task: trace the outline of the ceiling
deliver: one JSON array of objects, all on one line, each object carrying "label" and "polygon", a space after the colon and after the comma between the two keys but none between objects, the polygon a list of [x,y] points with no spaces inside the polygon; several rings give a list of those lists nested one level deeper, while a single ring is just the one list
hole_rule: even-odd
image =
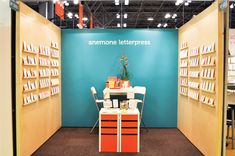
[{"label": "ceiling", "polygon": [[[119,0],[120,4],[116,6],[115,4],[115,0],[83,0],[82,2],[84,6],[84,16],[89,17],[91,11],[93,14],[93,18],[94,28],[100,28],[105,29],[109,28],[114,29],[121,29],[117,25],[119,22],[122,27],[125,22],[128,28],[158,28],[158,24],[161,23],[161,29],[166,22],[167,24],[166,28],[178,28],[208,7],[215,1],[213,0],[208,0],[204,1],[200,0],[194,0],[187,6],[182,2],[179,6],[175,5],[176,0],[166,0],[162,1],[156,0],[129,0],[129,5],[124,5],[124,0]],[[72,12],[73,14],[78,13],[78,5],[74,5],[73,0],[68,0],[69,6],[65,7],[65,20],[62,21],[56,16],[51,20],[57,25],[63,29],[70,29],[68,28],[78,29],[77,25],[78,19],[74,16],[70,19],[67,15],[67,13]],[[49,0],[24,0],[30,7],[37,11],[39,10],[39,3],[43,1],[44,2]],[[234,9],[230,9],[231,15],[230,27],[235,28],[235,7]],[[177,17],[173,19],[172,17],[166,19],[165,16],[168,13],[172,15],[177,13]],[[127,13],[128,17],[127,19],[121,18],[117,19],[115,15],[120,14],[122,18],[125,13]],[[84,22],[85,23],[85,27],[89,28],[89,20]],[[151,17],[155,20],[151,21],[146,20]]]}]

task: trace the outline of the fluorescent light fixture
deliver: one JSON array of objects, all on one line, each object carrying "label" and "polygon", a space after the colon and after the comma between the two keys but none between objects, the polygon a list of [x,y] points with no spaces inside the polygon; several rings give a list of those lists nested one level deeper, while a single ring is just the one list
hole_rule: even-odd
[{"label": "fluorescent light fixture", "polygon": [[188,6],[190,4],[187,2],[185,2],[185,6]]},{"label": "fluorescent light fixture", "polygon": [[117,27],[121,27],[120,23],[117,23]]},{"label": "fluorescent light fixture", "polygon": [[158,28],[162,26],[162,24],[160,22],[157,26]]},{"label": "fluorescent light fixture", "polygon": [[87,17],[83,17],[82,20],[84,21],[88,21],[88,18]]},{"label": "fluorescent light fixture", "polygon": [[118,19],[120,18],[120,14],[118,12],[116,15],[117,20]]},{"label": "fluorescent light fixture", "polygon": [[125,0],[124,3],[124,5],[129,5],[129,0]]},{"label": "fluorescent light fixture", "polygon": [[172,16],[168,13],[166,13],[165,17],[166,19],[171,17]]},{"label": "fluorescent light fixture", "polygon": [[73,17],[73,13],[72,12],[68,12],[67,15],[70,19]]},{"label": "fluorescent light fixture", "polygon": [[76,6],[79,2],[79,0],[75,0],[73,1]]},{"label": "fluorescent light fixture", "polygon": [[163,26],[164,28],[168,26],[168,24],[166,22]]},{"label": "fluorescent light fixture", "polygon": [[153,17],[150,17],[146,19],[149,21],[153,21],[154,20]]},{"label": "fluorescent light fixture", "polygon": [[126,19],[127,19],[128,14],[126,12],[124,15],[125,20]]},{"label": "fluorescent light fixture", "polygon": [[232,10],[234,8],[234,4],[231,4],[230,7]]},{"label": "fluorescent light fixture", "polygon": [[177,6],[180,4],[177,2],[174,4]]},{"label": "fluorescent light fixture", "polygon": [[191,0],[187,0],[188,3],[191,3],[193,1]]},{"label": "fluorescent light fixture", "polygon": [[184,2],[184,0],[178,0],[176,1],[180,4]]},{"label": "fluorescent light fixture", "polygon": [[73,15],[78,19],[79,18],[78,14]]},{"label": "fluorescent light fixture", "polygon": [[123,27],[127,27],[127,24],[125,23],[124,22]]}]

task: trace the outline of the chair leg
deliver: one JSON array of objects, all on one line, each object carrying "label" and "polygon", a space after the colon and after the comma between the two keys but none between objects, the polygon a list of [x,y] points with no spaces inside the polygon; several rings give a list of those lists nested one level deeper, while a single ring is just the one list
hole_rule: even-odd
[{"label": "chair leg", "polygon": [[99,120],[99,118],[98,118],[95,123],[90,132],[90,135],[92,133],[97,124]]},{"label": "chair leg", "polygon": [[148,128],[147,128],[145,123],[142,117],[141,116],[140,122],[140,126],[142,122],[143,126],[146,130],[148,133]]},{"label": "chair leg", "polygon": [[227,137],[226,137],[228,141],[229,139],[229,130],[230,126],[228,124],[227,129]]}]

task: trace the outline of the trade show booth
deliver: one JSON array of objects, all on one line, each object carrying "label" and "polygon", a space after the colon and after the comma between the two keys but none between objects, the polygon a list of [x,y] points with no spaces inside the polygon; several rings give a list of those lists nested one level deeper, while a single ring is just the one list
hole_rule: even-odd
[{"label": "trade show booth", "polygon": [[[204,156],[219,156],[222,152],[223,107],[224,77],[224,55],[223,12],[219,10],[219,5],[217,1],[178,29],[82,29],[61,29],[34,11],[23,3],[19,2],[19,10],[16,14],[16,117],[17,155],[24,156],[32,155],[40,147],[62,127],[99,127],[99,134],[95,136],[99,145],[98,152],[142,152],[141,129],[172,128],[178,128],[182,133]],[[144,95],[143,99],[139,100],[137,93]],[[138,103],[142,103],[140,110]],[[151,140],[154,145],[156,140]],[[139,86],[143,87],[141,91]]]}]

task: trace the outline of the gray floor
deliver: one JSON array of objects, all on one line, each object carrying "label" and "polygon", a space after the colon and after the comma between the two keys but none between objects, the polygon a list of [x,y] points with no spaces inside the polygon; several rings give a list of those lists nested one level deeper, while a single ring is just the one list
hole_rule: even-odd
[{"label": "gray floor", "polygon": [[32,155],[35,156],[97,156],[111,156],[115,155],[126,156],[124,155],[131,156],[136,156],[134,155],[143,156],[202,156],[199,150],[194,146],[191,143],[178,129],[151,129],[147,132],[145,129],[141,130],[140,143],[140,153],[136,154],[137,153],[98,153],[98,135],[97,128],[93,134],[89,134],[90,129],[86,128],[62,128],[54,135],[42,146]]}]

